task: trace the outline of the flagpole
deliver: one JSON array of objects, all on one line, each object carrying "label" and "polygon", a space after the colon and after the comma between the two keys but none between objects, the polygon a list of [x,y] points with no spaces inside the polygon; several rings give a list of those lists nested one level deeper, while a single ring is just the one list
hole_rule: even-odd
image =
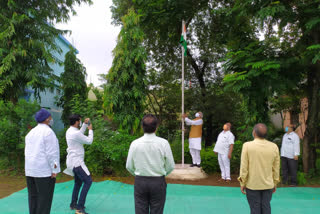
[{"label": "flagpole", "polygon": [[[180,84],[182,84],[181,89],[182,87],[182,107],[181,105],[182,113],[183,116],[184,112],[184,51],[185,51],[183,46],[181,47],[182,53],[182,81],[181,79],[182,83]],[[184,130],[185,132],[184,127],[184,119],[182,116],[182,168],[184,168]],[[182,33],[184,32],[185,24],[184,20],[182,20]],[[185,37],[184,39],[186,39]]]}]

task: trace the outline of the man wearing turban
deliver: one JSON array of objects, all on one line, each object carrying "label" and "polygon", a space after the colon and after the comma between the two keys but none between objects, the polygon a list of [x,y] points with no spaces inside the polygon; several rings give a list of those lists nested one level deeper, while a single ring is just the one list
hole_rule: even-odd
[{"label": "man wearing turban", "polygon": [[25,172],[28,190],[29,212],[31,214],[50,214],[51,207],[57,174],[60,172],[59,145],[58,140],[54,132],[51,128],[53,121],[50,112],[44,109],[40,109],[35,116],[35,120],[37,121],[38,125],[29,132],[25,138]]}]

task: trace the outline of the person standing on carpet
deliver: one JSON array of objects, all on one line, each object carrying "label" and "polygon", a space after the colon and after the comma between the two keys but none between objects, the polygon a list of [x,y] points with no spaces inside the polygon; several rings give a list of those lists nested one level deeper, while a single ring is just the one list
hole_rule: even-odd
[{"label": "person standing on carpet", "polygon": [[126,165],[127,170],[133,175],[135,176],[134,190],[135,210],[135,214],[161,214],[163,213],[166,197],[166,189],[167,185],[164,177],[173,171],[175,165],[170,145],[167,140],[157,137],[155,133],[158,127],[158,122],[156,117],[151,114],[146,114],[142,120],[142,127],[145,135],[132,142],[129,149]]},{"label": "person standing on carpet", "polygon": [[[84,159],[85,151],[83,145],[86,144],[90,145],[93,141],[93,135],[92,124],[88,125],[90,123],[90,119],[86,118],[83,124],[82,124],[80,115],[75,114],[69,117],[70,124],[70,128],[66,131],[66,140],[68,145],[67,152],[67,158],[66,162],[67,168],[64,173],[75,177],[74,178],[75,183],[74,185],[70,207],[71,210],[76,210],[76,214],[88,214],[85,210],[85,203],[87,195],[92,183],[92,179],[89,171],[85,164]],[[89,131],[88,136],[84,135],[87,127]],[[79,192],[82,185],[83,185],[80,196],[79,201],[78,198]],[[79,131],[79,126],[81,128]]]},{"label": "person standing on carpet", "polygon": [[189,135],[189,147],[190,153],[192,157],[192,163],[191,167],[198,166],[196,167],[200,167],[201,161],[200,150],[201,152],[201,140],[202,136],[203,116],[202,112],[197,112],[195,115],[196,118],[192,120],[187,117],[187,114],[184,114],[183,117],[186,123],[186,125],[191,125],[191,129]]},{"label": "person standing on carpet", "polygon": [[281,148],[281,153],[282,175],[282,183],[285,184],[289,183],[290,186],[296,186],[297,184],[297,178],[298,162],[298,158],[300,154],[300,139],[298,135],[294,132],[295,130],[295,126],[291,124],[285,128],[286,133],[283,137]]},{"label": "person standing on carpet", "polygon": [[227,123],[223,125],[223,130],[219,135],[213,151],[217,154],[218,154],[218,160],[221,172],[221,179],[218,181],[224,181],[229,182],[231,181],[230,170],[230,161],[232,154],[234,142],[235,137],[234,136],[230,130],[231,128],[231,123]]},{"label": "person standing on carpet", "polygon": [[254,141],[243,143],[241,158],[240,175],[238,179],[241,186],[241,193],[246,194],[250,209],[252,214],[271,214],[271,208],[270,203],[273,193],[276,192],[276,187],[280,180],[279,174],[280,166],[280,158],[278,146],[276,144],[266,140],[267,132],[267,128],[265,124],[259,123],[254,126],[253,133]]},{"label": "person standing on carpet", "polygon": [[53,120],[50,113],[44,109],[40,109],[35,115],[35,120],[37,121],[38,125],[29,132],[25,138],[25,172],[28,191],[29,213],[32,214],[50,214],[55,184],[57,175],[60,171],[59,143],[54,131],[50,128],[53,124]]}]

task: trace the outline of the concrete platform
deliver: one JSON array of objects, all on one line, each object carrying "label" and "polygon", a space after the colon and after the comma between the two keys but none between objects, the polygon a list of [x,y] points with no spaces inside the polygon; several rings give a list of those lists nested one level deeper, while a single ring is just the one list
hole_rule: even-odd
[{"label": "concrete platform", "polygon": [[184,164],[184,167],[182,167],[182,164],[177,164],[176,163],[175,168],[167,177],[168,179],[183,180],[195,180],[204,179],[208,177],[206,173],[201,169],[203,168],[195,167],[190,167],[191,164]]}]

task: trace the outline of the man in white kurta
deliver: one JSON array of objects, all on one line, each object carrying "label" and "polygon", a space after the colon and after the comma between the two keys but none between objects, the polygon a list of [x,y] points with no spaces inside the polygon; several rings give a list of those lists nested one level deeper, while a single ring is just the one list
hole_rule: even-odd
[{"label": "man in white kurta", "polygon": [[197,112],[195,115],[196,118],[192,120],[187,117],[187,115],[183,115],[185,121],[187,126],[188,125],[191,126],[191,129],[189,133],[189,148],[192,159],[192,163],[191,167],[198,166],[196,167],[200,167],[201,161],[200,150],[201,152],[201,143],[202,133],[203,119],[202,121],[203,116],[202,112]]},{"label": "man in white kurta", "polygon": [[230,161],[232,154],[234,142],[235,137],[234,136],[230,130],[231,126],[230,122],[223,125],[223,130],[219,135],[213,151],[217,154],[218,154],[218,160],[221,172],[221,177],[220,181],[224,180],[228,182],[231,180],[230,171]]},{"label": "man in white kurta", "polygon": [[[67,168],[64,172],[69,175],[74,176],[75,181],[70,208],[71,210],[76,209],[76,214],[86,214],[85,209],[85,203],[87,194],[90,188],[92,183],[92,179],[89,171],[85,164],[84,159],[85,151],[83,145],[86,144],[90,145],[93,141],[93,136],[92,123],[88,127],[89,118],[85,119],[85,122],[81,125],[81,117],[78,115],[71,115],[69,119],[71,127],[66,131],[66,140],[68,145],[67,152],[68,153],[66,162]],[[87,127],[89,130],[89,136],[84,135]],[[79,191],[83,183],[83,185],[79,200],[78,199]],[[79,130],[80,125],[81,129]]]},{"label": "man in white kurta", "polygon": [[282,179],[282,183],[285,184],[289,183],[290,186],[296,186],[297,184],[297,179],[298,161],[298,157],[300,154],[300,140],[299,136],[295,133],[295,125],[291,124],[285,128],[286,133],[283,137],[281,148],[281,159]]},{"label": "man in white kurta", "polygon": [[42,109],[36,113],[35,118],[38,123],[39,124],[29,132],[25,138],[25,173],[27,182],[29,207],[29,214],[48,214],[50,213],[54,190],[57,173],[60,173],[60,166],[59,145],[58,140],[54,132],[51,128],[53,121],[50,113],[46,109]]}]

